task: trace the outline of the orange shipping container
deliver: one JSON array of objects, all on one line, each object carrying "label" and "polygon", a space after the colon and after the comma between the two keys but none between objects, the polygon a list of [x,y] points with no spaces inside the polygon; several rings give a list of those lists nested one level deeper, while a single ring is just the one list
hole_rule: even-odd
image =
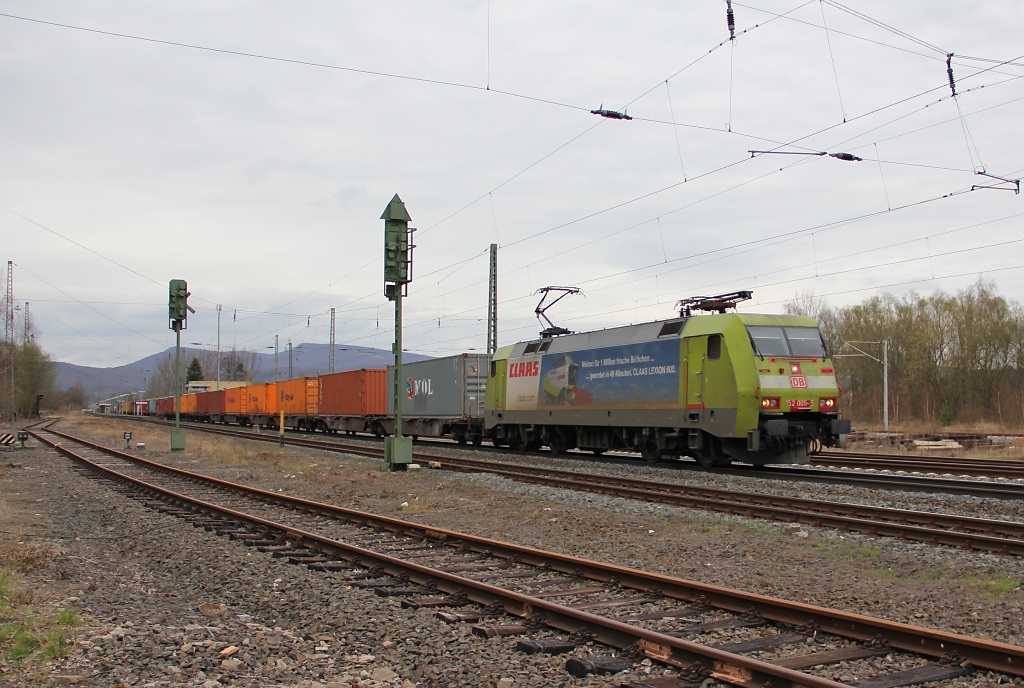
[{"label": "orange shipping container", "polygon": [[247,406],[245,402],[247,395],[245,386],[223,390],[224,396],[224,413],[229,414],[242,414],[246,413]]},{"label": "orange shipping container", "polygon": [[362,369],[321,375],[319,379],[319,416],[352,416],[385,415],[387,411],[386,393],[387,373],[386,369]]},{"label": "orange shipping container", "polygon": [[207,413],[220,415],[226,413],[225,408],[226,390],[218,390],[220,391],[207,392],[204,396],[209,397],[206,403],[207,407]]},{"label": "orange shipping container", "polygon": [[193,414],[197,412],[197,394],[187,394],[181,396],[181,405],[180,410],[181,414]]},{"label": "orange shipping container", "polygon": [[246,408],[245,413],[250,416],[259,415],[276,415],[278,411],[276,387],[277,383],[264,383],[247,386],[243,389],[246,396],[245,402]]},{"label": "orange shipping container", "polygon": [[316,415],[318,411],[319,383],[316,377],[304,377],[277,383],[278,412],[282,411],[287,415]]}]

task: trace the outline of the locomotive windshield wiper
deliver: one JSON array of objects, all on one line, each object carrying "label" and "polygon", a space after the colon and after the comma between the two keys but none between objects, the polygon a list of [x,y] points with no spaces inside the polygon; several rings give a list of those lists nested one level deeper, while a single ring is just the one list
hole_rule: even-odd
[{"label": "locomotive windshield wiper", "polygon": [[760,356],[761,360],[764,361],[764,356],[759,350],[756,344],[756,342],[752,335],[748,329],[748,337],[752,347],[754,354]]}]

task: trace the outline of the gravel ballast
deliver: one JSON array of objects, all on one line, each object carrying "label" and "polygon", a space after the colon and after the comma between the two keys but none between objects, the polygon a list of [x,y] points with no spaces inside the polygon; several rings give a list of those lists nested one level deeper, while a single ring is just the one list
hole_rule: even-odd
[{"label": "gravel ballast", "polygon": [[[514,638],[479,639],[466,626],[446,626],[429,610],[402,610],[397,600],[339,583],[339,576],[296,567],[148,508],[81,474],[56,453],[41,449],[3,454],[0,489],[4,510],[24,515],[17,536],[4,535],[5,543],[41,539],[56,551],[49,566],[28,572],[23,583],[40,588],[41,605],[80,610],[84,621],[69,657],[45,665],[5,662],[2,686],[78,681],[80,685],[321,686],[613,686],[629,676],[572,678],[564,671],[565,658],[516,653]],[[734,517],[522,484],[494,476],[432,471],[387,474],[377,462],[312,450],[271,447],[189,433],[186,453],[167,453],[167,431],[102,418],[62,423],[65,431],[94,437],[115,448],[125,428],[146,444],[144,456],[206,474],[349,507],[597,560],[1024,646],[1024,596],[1020,588],[1024,567],[1018,559]],[[868,491],[837,487],[688,474],[684,479],[747,490],[798,490],[802,496],[867,503],[888,502],[909,508],[1020,520],[1017,503]],[[586,470],[653,477],[666,473],[655,467],[600,466],[587,462]],[[942,685],[992,685],[985,676]],[[660,674],[661,667],[641,666],[634,672]],[[584,647],[578,653],[608,654],[605,648]],[[524,459],[569,467],[576,462]]]}]

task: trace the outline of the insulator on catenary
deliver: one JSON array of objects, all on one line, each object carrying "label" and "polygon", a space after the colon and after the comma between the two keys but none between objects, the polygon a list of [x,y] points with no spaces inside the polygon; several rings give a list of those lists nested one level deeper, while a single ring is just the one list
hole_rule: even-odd
[{"label": "insulator on catenary", "polygon": [[727,0],[727,25],[729,30],[730,36],[730,40],[735,40],[735,23],[734,12],[731,4],[731,0]]},{"label": "insulator on catenary", "polygon": [[951,64],[951,60],[953,56],[953,53],[949,53],[946,60],[947,68],[948,79],[951,92],[954,97],[956,96],[955,84],[953,72]]},{"label": "insulator on catenary", "polygon": [[845,161],[862,161],[862,158],[849,153],[833,153],[829,156]]}]

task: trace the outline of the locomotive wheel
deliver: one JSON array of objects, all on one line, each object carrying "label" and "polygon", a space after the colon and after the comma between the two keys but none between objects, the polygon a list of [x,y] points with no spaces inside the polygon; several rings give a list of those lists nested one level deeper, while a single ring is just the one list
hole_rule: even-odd
[{"label": "locomotive wheel", "polygon": [[696,462],[703,468],[710,468],[730,465],[730,460],[723,453],[721,447],[721,441],[716,437],[708,433],[704,433],[703,440],[703,448],[695,453]]},{"label": "locomotive wheel", "polygon": [[607,448],[595,448],[591,449],[592,453],[596,456],[600,456],[604,454],[607,450]]},{"label": "locomotive wheel", "polygon": [[516,431],[514,436],[510,440],[510,447],[517,452],[527,452],[530,448],[530,442],[526,433],[521,428]]},{"label": "locomotive wheel", "polygon": [[649,439],[641,446],[640,451],[642,458],[647,462],[652,464],[658,462],[661,458],[661,451],[655,440]]},{"label": "locomotive wheel", "polygon": [[563,434],[560,431],[556,430],[551,433],[548,443],[551,453],[557,455],[561,455],[565,453],[567,448],[567,443]]}]

